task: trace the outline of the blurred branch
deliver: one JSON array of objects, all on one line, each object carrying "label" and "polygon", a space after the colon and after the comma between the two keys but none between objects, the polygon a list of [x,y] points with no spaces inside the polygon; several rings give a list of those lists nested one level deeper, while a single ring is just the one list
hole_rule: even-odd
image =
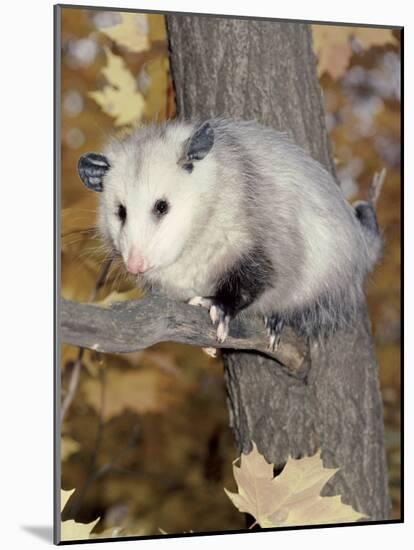
[{"label": "blurred branch", "polygon": [[163,341],[179,342],[196,346],[246,350],[259,352],[273,358],[283,367],[287,368],[291,375],[300,378],[306,376],[309,365],[309,349],[306,341],[300,338],[290,329],[284,329],[278,351],[271,352],[268,348],[268,341],[262,320],[258,318],[239,317],[233,320],[230,326],[230,334],[224,343],[219,343],[216,338],[216,333],[207,311],[203,308],[173,301],[154,295],[149,295],[140,300],[115,303],[109,308],[98,307],[92,304],[83,304],[62,300],[61,309],[61,329],[62,341],[67,344],[79,346],[105,353],[126,353],[141,350]]},{"label": "blurred branch", "polygon": [[379,172],[375,172],[373,178],[370,188],[369,193],[369,199],[375,209],[376,209],[377,203],[384,183],[387,172],[385,167]]},{"label": "blurred branch", "polygon": [[[61,404],[61,423],[62,423],[75,395],[79,382],[84,348],[81,347],[78,352],[78,356],[74,364],[68,386],[67,392]],[[98,293],[105,281],[113,259],[111,257],[104,262],[100,271],[94,288],[90,296],[90,301],[95,301]]]},{"label": "blurred branch", "polygon": [[78,385],[80,376],[80,372],[82,364],[83,348],[81,348],[78,353],[78,357],[74,363],[69,382],[67,391],[61,405],[61,421],[62,423],[75,395]]}]

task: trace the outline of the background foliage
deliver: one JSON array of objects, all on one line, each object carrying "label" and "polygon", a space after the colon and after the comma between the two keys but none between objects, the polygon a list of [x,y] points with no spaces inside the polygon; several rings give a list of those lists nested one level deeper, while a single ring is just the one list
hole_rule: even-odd
[{"label": "background foliage", "polygon": [[[62,425],[62,488],[75,490],[64,509],[63,518],[88,523],[101,518],[92,532],[120,536],[245,528],[244,519],[224,493],[223,487],[236,491],[231,466],[236,454],[228,422],[221,362],[208,357],[198,349],[166,343],[141,352],[119,356],[85,352],[82,357],[79,382]],[[389,170],[377,212],[387,245],[383,260],[367,284],[368,298],[378,359],[385,410],[387,452],[393,505],[392,518],[400,517],[400,54],[399,33],[392,30],[326,26],[313,26],[315,49],[326,108],[326,119],[341,183],[348,199],[363,198],[374,172],[385,166]],[[164,18],[159,15],[132,14],[74,9],[62,9],[62,131],[61,290],[64,298],[89,302],[104,256],[94,230],[96,197],[82,186],[76,171],[77,160],[84,151],[99,151],[109,135],[120,134],[138,123],[174,117],[174,98],[169,72]],[[127,299],[140,296],[120,265],[112,267],[106,284],[96,298]],[[66,398],[73,382],[78,349],[62,345],[62,398]]]}]

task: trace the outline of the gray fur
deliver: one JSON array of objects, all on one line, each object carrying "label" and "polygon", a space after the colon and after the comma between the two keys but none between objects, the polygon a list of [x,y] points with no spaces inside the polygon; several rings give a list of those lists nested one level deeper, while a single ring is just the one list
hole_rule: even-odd
[{"label": "gray fur", "polygon": [[[157,259],[157,269],[144,276],[145,282],[159,287],[172,297],[188,300],[195,296],[212,296],[219,280],[242,258],[247,258],[251,250],[262,250],[266,261],[272,265],[272,279],[245,311],[268,316],[275,314],[285,323],[308,335],[318,335],[350,323],[363,297],[363,282],[381,253],[382,243],[378,230],[358,219],[358,210],[349,205],[330,174],[284,134],[251,122],[215,119],[207,121],[214,133],[214,144],[209,143],[205,158],[198,159],[191,174],[182,169],[182,159],[191,138],[200,126],[199,122],[190,123],[177,121],[137,130],[121,144],[113,143],[106,152],[111,167],[122,165],[112,180],[110,170],[104,181],[104,198],[107,184],[112,194],[116,194],[119,185],[127,203],[132,193],[139,193],[139,186],[160,185],[152,179],[149,163],[158,163],[158,158],[151,153],[158,150],[166,180],[164,193],[168,193],[172,216],[177,210],[174,185],[168,186],[169,171],[176,182],[178,168],[182,170],[182,183],[191,193],[184,232],[178,220],[175,241],[182,241],[174,261],[164,265]],[[112,225],[112,199],[101,200],[99,223],[103,236],[117,248],[117,228]],[[145,234],[137,221],[136,235]],[[143,220],[147,234],[150,223]],[[157,248],[164,246],[161,237]]]}]

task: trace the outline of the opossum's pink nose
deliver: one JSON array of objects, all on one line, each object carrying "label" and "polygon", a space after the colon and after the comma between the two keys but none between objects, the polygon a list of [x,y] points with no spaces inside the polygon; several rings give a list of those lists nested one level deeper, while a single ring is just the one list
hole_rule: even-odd
[{"label": "opossum's pink nose", "polygon": [[132,274],[144,273],[148,267],[147,263],[144,258],[140,255],[134,251],[129,253],[127,264],[126,266],[128,271]]}]

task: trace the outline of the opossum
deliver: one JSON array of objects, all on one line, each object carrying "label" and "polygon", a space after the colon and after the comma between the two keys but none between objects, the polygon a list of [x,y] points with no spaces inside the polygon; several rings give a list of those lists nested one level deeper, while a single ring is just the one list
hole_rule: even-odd
[{"label": "opossum", "polygon": [[100,193],[96,224],[104,241],[123,258],[126,268],[142,284],[165,292],[168,297],[207,307],[217,331],[217,341],[224,342],[229,332],[230,321],[241,312],[262,315],[268,333],[270,349],[278,347],[282,328],[287,325],[308,338],[326,335],[351,324],[363,298],[364,279],[380,257],[383,245],[372,199],[350,206],[330,173],[285,134],[250,121],[212,119],[192,122],[178,120],[139,128],[122,141],[112,140],[103,152],[82,154],[78,164],[80,178],[88,188]]}]

